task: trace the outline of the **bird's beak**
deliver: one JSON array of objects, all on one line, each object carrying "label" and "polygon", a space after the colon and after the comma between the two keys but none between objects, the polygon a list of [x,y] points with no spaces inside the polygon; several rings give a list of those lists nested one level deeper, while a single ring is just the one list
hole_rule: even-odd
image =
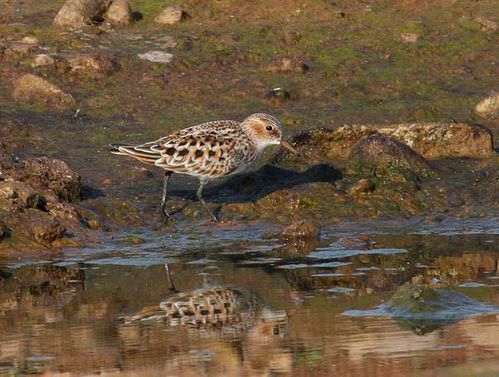
[{"label": "bird's beak", "polygon": [[281,140],[281,146],[283,147],[294,154],[299,155],[301,154],[287,142],[283,140]]}]

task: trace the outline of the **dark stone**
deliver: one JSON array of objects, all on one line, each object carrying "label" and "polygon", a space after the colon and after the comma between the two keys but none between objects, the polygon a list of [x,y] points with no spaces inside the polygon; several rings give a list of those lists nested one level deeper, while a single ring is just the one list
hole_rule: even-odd
[{"label": "dark stone", "polygon": [[80,200],[81,185],[80,181],[81,179],[80,175],[73,171],[64,161],[47,157],[31,158],[25,162],[25,171],[22,179],[34,187],[45,188],[51,189],[61,200],[72,202]]},{"label": "dark stone", "polygon": [[269,102],[273,104],[279,104],[284,103],[290,100],[292,98],[291,97],[288,91],[287,91],[282,88],[274,88],[265,95],[265,99]]},{"label": "dark stone", "polygon": [[347,164],[347,169],[349,174],[379,177],[385,177],[395,175],[402,175],[408,178],[422,177],[431,175],[434,171],[430,163],[422,156],[408,146],[390,138],[382,135],[375,134],[370,136],[356,144],[350,153]]},{"label": "dark stone", "polygon": [[59,222],[49,221],[50,222],[42,221],[37,221],[31,224],[31,231],[33,238],[36,242],[44,244],[53,242],[54,240],[62,238],[66,229]]}]

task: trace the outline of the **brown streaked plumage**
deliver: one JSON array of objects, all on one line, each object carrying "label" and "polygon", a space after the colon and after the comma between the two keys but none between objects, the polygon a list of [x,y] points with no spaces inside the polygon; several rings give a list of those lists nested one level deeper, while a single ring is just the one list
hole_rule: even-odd
[{"label": "brown streaked plumage", "polygon": [[214,179],[257,170],[277,152],[277,148],[272,147],[281,145],[295,153],[297,153],[289,144],[282,140],[281,124],[277,119],[267,114],[259,113],[250,116],[242,122],[230,120],[220,120],[208,122],[186,128],[151,142],[137,145],[111,144],[114,154],[130,156],[144,163],[155,165],[164,169],[165,175],[161,205],[164,216],[170,217],[165,208],[168,179],[174,173],[184,174],[198,177],[200,181],[197,197],[208,211],[214,221],[218,221],[216,217],[208,208],[202,197],[202,191],[205,184]]}]

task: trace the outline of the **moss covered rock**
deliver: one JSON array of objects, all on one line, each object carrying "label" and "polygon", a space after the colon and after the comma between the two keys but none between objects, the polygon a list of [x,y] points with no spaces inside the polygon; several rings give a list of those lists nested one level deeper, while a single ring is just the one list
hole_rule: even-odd
[{"label": "moss covered rock", "polygon": [[406,145],[388,137],[381,135],[372,135],[356,144],[350,153],[347,165],[348,174],[373,177],[387,177],[401,175],[407,177],[420,177],[432,175],[434,170],[428,161],[422,156]]}]

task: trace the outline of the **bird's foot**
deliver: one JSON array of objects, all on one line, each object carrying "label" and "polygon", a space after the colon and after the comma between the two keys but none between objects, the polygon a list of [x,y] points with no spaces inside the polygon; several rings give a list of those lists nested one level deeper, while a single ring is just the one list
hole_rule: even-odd
[{"label": "bird's foot", "polygon": [[166,210],[164,206],[162,204],[161,209],[161,216],[160,214],[161,219],[165,224],[168,223],[176,223],[170,213]]}]

